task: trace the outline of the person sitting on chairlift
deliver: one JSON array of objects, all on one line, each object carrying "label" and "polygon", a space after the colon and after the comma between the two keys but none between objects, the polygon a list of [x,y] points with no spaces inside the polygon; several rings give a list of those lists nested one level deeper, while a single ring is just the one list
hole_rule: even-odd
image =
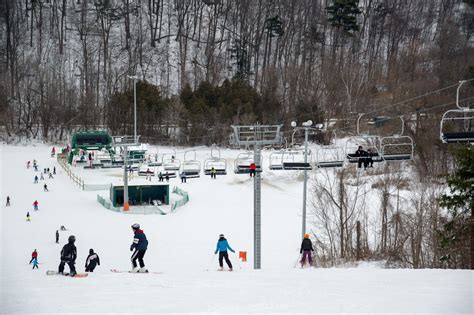
[{"label": "person sitting on chairlift", "polygon": [[369,163],[368,158],[369,155],[367,151],[363,150],[362,146],[359,146],[357,151],[356,151],[354,155],[357,157],[358,157],[358,168],[361,168],[363,162],[364,166],[364,169],[366,169]]},{"label": "person sitting on chairlift", "polygon": [[251,163],[249,167],[250,171],[250,177],[255,177],[256,169],[256,165],[255,163]]}]

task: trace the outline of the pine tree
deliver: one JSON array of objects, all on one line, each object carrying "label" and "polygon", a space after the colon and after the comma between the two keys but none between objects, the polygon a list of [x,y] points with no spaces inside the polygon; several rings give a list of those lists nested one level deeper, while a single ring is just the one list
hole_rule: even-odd
[{"label": "pine tree", "polygon": [[330,22],[333,27],[342,28],[347,34],[352,35],[360,29],[360,28],[357,22],[357,16],[362,13],[358,6],[360,0],[333,0],[333,4],[326,7],[326,10],[329,15],[328,21]]},{"label": "pine tree", "polygon": [[474,224],[473,220],[474,204],[474,149],[470,146],[462,146],[454,150],[454,156],[456,160],[457,168],[453,174],[449,176],[447,182],[451,192],[443,194],[440,200],[440,205],[446,207],[448,212],[447,218],[440,231],[441,248],[445,254],[441,257],[441,261],[446,262],[449,266],[474,269],[474,253],[473,249],[474,235]]}]

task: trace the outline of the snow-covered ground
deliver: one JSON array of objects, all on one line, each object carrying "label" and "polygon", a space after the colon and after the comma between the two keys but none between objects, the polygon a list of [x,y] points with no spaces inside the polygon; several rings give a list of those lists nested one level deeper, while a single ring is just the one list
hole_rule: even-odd
[{"label": "snow-covered ground", "polygon": [[[1,293],[0,314],[116,313],[169,313],[182,312],[227,313],[355,313],[473,313],[473,272],[466,270],[386,270],[366,263],[364,268],[294,269],[300,246],[302,181],[299,172],[271,171],[265,165],[262,183],[262,270],[253,270],[253,182],[245,175],[234,175],[232,161],[239,151],[223,150],[221,155],[228,160],[228,175],[212,180],[205,175],[181,185],[179,179],[171,179],[169,184],[178,186],[189,193],[191,202],[169,215],[136,215],[113,212],[102,207],[96,200],[97,192],[80,190],[64,173],[56,161],[50,157],[50,147],[42,145],[18,146],[0,145],[1,174]],[[82,272],[89,248],[93,248],[100,256],[101,264],[87,279],[45,275],[46,270],[56,270],[59,263],[59,252],[70,234],[76,235],[78,252],[77,269]],[[130,245],[133,235],[129,225],[136,222],[140,223],[150,243],[144,260],[148,269],[163,274],[111,274],[110,268],[130,269]],[[224,233],[232,247],[238,251],[247,251],[248,262],[239,262],[235,254],[230,257],[235,267],[234,272],[217,272],[217,257],[213,255],[219,233]],[[40,169],[56,166],[58,173],[54,179],[46,180],[50,191],[43,192],[43,182],[33,184],[34,170],[26,168],[26,161],[37,159]],[[81,170],[76,171],[89,183],[111,183],[121,170]],[[39,252],[39,270],[32,270],[28,263],[34,248]],[[60,244],[55,244],[55,232],[63,224],[69,231],[60,232]],[[209,156],[209,150],[199,150],[197,156],[202,161]],[[34,212],[31,205],[38,199],[40,211]],[[11,207],[4,207],[7,194],[12,198]],[[27,210],[32,215],[31,223],[25,220]]]}]

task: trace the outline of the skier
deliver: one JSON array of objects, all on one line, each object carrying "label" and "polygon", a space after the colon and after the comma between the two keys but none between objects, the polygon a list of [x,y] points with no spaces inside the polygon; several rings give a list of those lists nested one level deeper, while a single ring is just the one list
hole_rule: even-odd
[{"label": "skier", "polygon": [[251,163],[249,167],[250,171],[250,177],[255,177],[256,171],[256,165],[255,163]]},{"label": "skier", "polygon": [[38,183],[38,176],[36,175],[35,174],[34,181],[35,184]]},{"label": "skier", "polygon": [[56,243],[59,243],[59,234],[58,230],[56,230],[56,234],[55,235],[56,239]]},{"label": "skier", "polygon": [[302,242],[300,250],[300,254],[304,254],[302,255],[301,264],[302,269],[307,259],[310,266],[312,265],[312,253],[310,252],[314,251],[313,246],[312,248],[312,243],[309,237],[310,237],[308,233],[304,234],[304,238]]},{"label": "skier", "polygon": [[47,185],[48,184],[44,183],[44,191],[48,192],[49,191],[47,187]]},{"label": "skier", "polygon": [[211,179],[214,178],[212,179],[216,179],[216,170],[213,166],[211,169],[210,176],[211,174]]},{"label": "skier", "polygon": [[10,198],[8,195],[6,201],[6,206],[10,206]]},{"label": "skier", "polygon": [[55,177],[53,177],[51,172],[49,172],[49,179],[53,179]]},{"label": "skier", "polygon": [[183,171],[180,175],[181,181],[181,183],[186,183],[186,175]]},{"label": "skier", "polygon": [[31,221],[29,212],[27,212],[26,219],[26,221]]},{"label": "skier", "polygon": [[223,234],[220,234],[219,237],[216,248],[215,253],[216,255],[219,251],[219,263],[220,269],[218,270],[222,271],[223,269],[223,260],[224,258],[229,268],[229,272],[233,270],[233,268],[228,256],[227,250],[228,248],[231,252],[235,253],[235,252],[229,245],[226,239]]},{"label": "skier", "polygon": [[51,151],[51,157],[54,157],[55,153],[55,147],[53,147]]},{"label": "skier", "polygon": [[33,204],[35,212],[36,211],[38,210],[38,204],[39,204],[37,200],[36,199],[34,203]]},{"label": "skier", "polygon": [[[140,228],[140,224],[135,223],[131,227],[134,232],[134,237],[133,242],[130,247],[130,251],[134,251],[131,257],[132,264],[133,268],[132,268],[131,272],[148,272],[145,266],[143,259],[147,249],[148,243],[146,236]],[[140,269],[137,268],[137,262],[136,264],[137,258],[140,265]]]},{"label": "skier", "polygon": [[76,275],[76,271],[74,266],[77,255],[77,250],[75,244],[74,246],[75,241],[75,237],[76,236],[72,235],[68,237],[68,243],[62,248],[61,253],[61,261],[59,265],[58,270],[59,274],[63,274],[65,264],[67,263],[70,269],[70,274],[68,275],[72,276]]},{"label": "skier", "polygon": [[33,265],[32,269],[35,269],[35,266],[38,270],[39,269],[38,265],[38,261],[37,258],[34,258],[32,261]]},{"label": "skier", "polygon": [[100,261],[99,257],[96,252],[95,254],[93,249],[90,249],[89,254],[89,255],[86,260],[85,267],[85,271],[88,272],[93,272],[96,266],[96,265],[100,265]]},{"label": "skier", "polygon": [[40,173],[40,180],[44,180],[44,178],[43,173]]},{"label": "skier", "polygon": [[33,261],[33,260],[38,258],[38,254],[36,248],[32,253],[31,255],[32,257],[29,263],[30,265]]},{"label": "skier", "polygon": [[53,170],[53,174],[56,175],[56,169],[54,165]]},{"label": "skier", "polygon": [[29,161],[27,161],[27,169],[31,168],[30,167],[31,162]]}]

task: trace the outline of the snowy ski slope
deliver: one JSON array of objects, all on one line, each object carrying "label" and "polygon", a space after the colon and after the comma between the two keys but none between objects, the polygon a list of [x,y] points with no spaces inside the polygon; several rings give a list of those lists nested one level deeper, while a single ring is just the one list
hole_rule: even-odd
[{"label": "snowy ski slope", "polygon": [[[262,188],[262,270],[253,270],[253,182],[245,175],[234,175],[232,161],[239,151],[225,150],[221,153],[228,161],[228,175],[213,180],[203,175],[182,185],[178,179],[170,179],[170,186],[176,185],[190,193],[190,202],[170,215],[136,215],[117,213],[103,208],[96,200],[97,192],[80,190],[64,173],[50,153],[51,146],[38,144],[26,146],[0,146],[1,207],[0,314],[137,313],[351,313],[473,313],[473,272],[466,270],[386,270],[364,263],[365,268],[299,269],[294,267],[299,251],[301,228],[301,208],[302,182],[298,172],[272,172],[264,165]],[[57,270],[60,250],[70,234],[76,235],[78,252],[77,269],[82,272],[89,247],[100,255],[101,263],[89,277],[80,279],[44,275],[47,269]],[[163,274],[145,274],[111,273],[110,268],[125,270],[130,268],[130,246],[133,235],[129,225],[140,223],[150,243],[144,260],[149,269]],[[219,233],[224,233],[233,249],[247,251],[248,263],[239,263],[235,255],[230,256],[235,268],[234,272],[217,272],[217,257],[213,254]],[[46,180],[50,192],[43,192],[43,181],[33,185],[34,171],[26,168],[26,160],[38,160],[39,169],[56,166],[58,173],[54,179]],[[77,170],[88,182],[110,182],[118,179],[114,173],[97,170]],[[39,270],[32,270],[28,262],[34,248],[39,252]],[[62,224],[70,230],[60,233],[60,244],[55,244],[55,232]],[[209,155],[209,151],[199,150],[197,157],[202,161]],[[40,211],[34,212],[31,204],[38,199]],[[11,197],[11,207],[4,207],[7,194]],[[25,220],[27,210],[32,215],[31,223]]]}]

